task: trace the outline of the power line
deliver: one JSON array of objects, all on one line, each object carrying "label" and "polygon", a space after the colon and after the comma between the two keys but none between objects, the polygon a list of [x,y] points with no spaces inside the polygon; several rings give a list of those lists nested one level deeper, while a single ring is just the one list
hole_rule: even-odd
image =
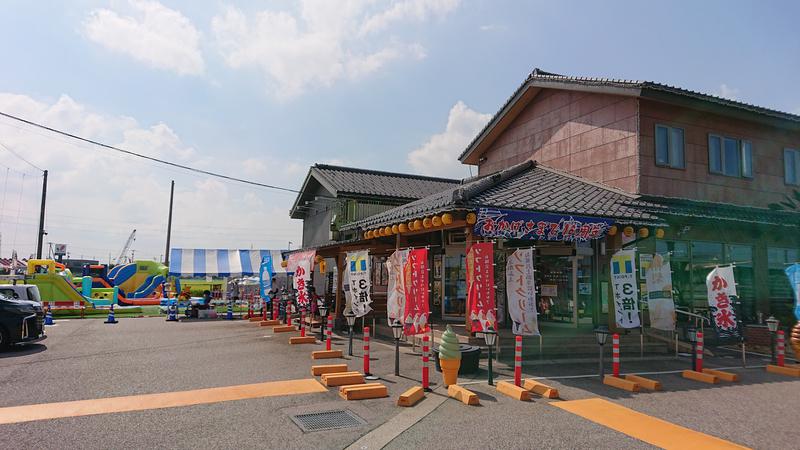
[{"label": "power line", "polygon": [[2,147],[12,154],[32,167],[44,173],[44,169],[42,169],[29,161],[17,153],[9,147],[2,142],[0,142],[0,147]]},{"label": "power line", "polygon": [[144,159],[189,171],[240,183],[271,189],[294,193],[301,193],[297,190],[258,182],[243,179],[192,167],[177,163],[156,158],[120,148],[107,144],[60,130],[0,111],[0,115],[29,125],[77,140],[98,146],[124,154]]}]

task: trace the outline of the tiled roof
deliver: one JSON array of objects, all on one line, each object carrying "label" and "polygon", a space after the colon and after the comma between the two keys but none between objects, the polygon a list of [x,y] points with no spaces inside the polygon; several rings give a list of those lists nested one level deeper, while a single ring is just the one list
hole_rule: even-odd
[{"label": "tiled roof", "polygon": [[470,153],[474,147],[507,111],[510,107],[528,87],[557,88],[568,89],[572,86],[576,86],[619,89],[619,93],[626,92],[630,95],[659,98],[660,94],[675,95],[716,105],[757,114],[768,117],[800,124],[800,115],[792,114],[743,102],[720,97],[652,81],[630,80],[610,78],[567,76],[546,71],[536,68],[529,75],[467,147],[458,158],[462,161]]},{"label": "tiled roof", "polygon": [[377,196],[406,199],[418,199],[451,187],[460,183],[459,180],[398,173],[317,164],[311,169],[322,176],[337,193]]},{"label": "tiled roof", "polygon": [[[769,209],[728,204],[707,202],[678,198],[643,196],[642,200],[647,202],[643,208],[646,211],[656,213],[661,216],[677,216],[698,218],[716,221],[722,220],[758,224],[790,226],[800,226],[800,213],[787,211],[777,211]],[[657,208],[651,206],[656,204]]]},{"label": "tiled roof", "polygon": [[[636,196],[528,161],[496,173],[435,194],[370,217],[348,227],[368,228],[386,225],[447,211],[460,210],[472,210],[482,207],[511,209],[605,217],[632,223],[654,224],[659,220],[653,213],[640,209],[644,204]],[[646,204],[651,211],[658,210],[658,205]]]}]

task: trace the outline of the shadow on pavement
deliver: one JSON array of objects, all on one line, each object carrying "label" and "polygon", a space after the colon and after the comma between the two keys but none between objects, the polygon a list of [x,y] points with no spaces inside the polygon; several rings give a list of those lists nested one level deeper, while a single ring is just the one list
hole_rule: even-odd
[{"label": "shadow on pavement", "polygon": [[4,351],[0,352],[0,359],[5,358],[21,357],[38,353],[45,351],[47,348],[47,346],[43,344],[33,343],[34,344],[17,345],[13,345]]}]

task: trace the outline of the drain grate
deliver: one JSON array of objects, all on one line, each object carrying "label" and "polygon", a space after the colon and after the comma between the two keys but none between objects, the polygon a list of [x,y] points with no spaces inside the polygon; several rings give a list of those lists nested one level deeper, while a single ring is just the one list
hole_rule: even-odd
[{"label": "drain grate", "polygon": [[348,410],[331,410],[326,411],[293,415],[289,417],[305,432],[310,432],[337,429],[361,426],[367,423],[358,416]]}]

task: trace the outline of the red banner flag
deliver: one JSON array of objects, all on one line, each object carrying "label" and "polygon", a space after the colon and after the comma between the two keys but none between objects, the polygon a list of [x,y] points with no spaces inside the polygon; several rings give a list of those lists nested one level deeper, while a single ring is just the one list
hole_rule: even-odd
[{"label": "red banner flag", "polygon": [[405,307],[403,316],[404,334],[409,336],[428,332],[429,311],[428,252],[425,248],[410,250],[404,269],[404,287],[406,298]]},{"label": "red banner flag", "polygon": [[475,243],[469,247],[466,260],[467,268],[468,298],[470,332],[481,332],[490,326],[497,330],[495,300],[493,243]]}]

